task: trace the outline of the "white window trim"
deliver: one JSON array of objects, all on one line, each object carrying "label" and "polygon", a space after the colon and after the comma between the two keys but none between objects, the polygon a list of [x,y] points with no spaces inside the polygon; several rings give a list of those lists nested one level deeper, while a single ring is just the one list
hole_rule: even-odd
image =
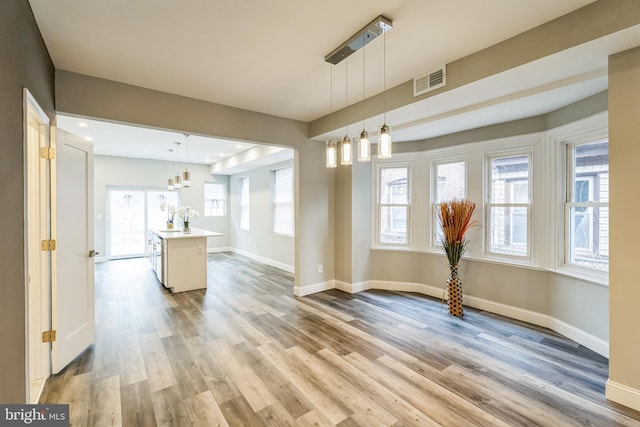
[{"label": "white window trim", "polygon": [[555,161],[555,174],[564,178],[557,181],[555,189],[555,208],[554,217],[563,219],[556,221],[555,227],[558,239],[554,241],[550,249],[551,256],[548,260],[548,271],[558,274],[605,286],[609,286],[609,272],[565,263],[569,236],[567,232],[569,226],[565,215],[566,193],[568,188],[567,153],[567,146],[571,144],[577,145],[602,140],[608,140],[608,112],[602,112],[588,118],[559,127],[548,132],[548,139],[549,151]]},{"label": "white window trim", "polygon": [[[570,142],[590,142],[608,138],[608,113],[603,112],[588,118],[542,132],[471,143],[425,151],[395,154],[393,159],[386,161],[375,159],[372,169],[372,250],[424,253],[444,256],[441,248],[433,245],[433,199],[435,195],[433,188],[438,183],[434,178],[434,164],[465,160],[466,197],[476,202],[477,206],[473,220],[479,224],[486,224],[486,211],[485,207],[487,174],[485,159],[486,154],[513,152],[531,150],[530,178],[531,210],[529,218],[530,257],[525,259],[485,253],[485,233],[482,226],[469,230],[470,245],[465,258],[477,261],[551,272],[592,283],[608,286],[608,273],[586,268],[564,265],[565,233],[564,212],[566,177],[566,144]],[[411,163],[413,167],[410,180],[411,214],[408,233],[410,244],[401,246],[383,245],[378,244],[378,165],[404,164]]]},{"label": "white window trim", "polygon": [[224,197],[225,195],[224,204],[224,213],[221,215],[206,215],[206,203],[207,199],[204,197],[204,202],[203,217],[215,218],[226,217],[228,212],[228,201],[227,186],[225,182],[221,182],[205,181],[204,184],[204,193],[206,196],[206,186],[209,184],[218,185],[222,185],[224,188]]},{"label": "white window trim", "polygon": [[[414,190],[416,186],[414,184],[415,178],[414,174],[415,166],[415,157],[410,155],[394,155],[394,159],[386,160],[374,159],[374,163],[372,168],[374,184],[373,189],[373,217],[372,244],[372,248],[381,249],[387,248],[400,249],[412,249],[412,243],[414,242],[413,219],[413,203],[415,199]],[[380,170],[391,168],[407,168],[407,204],[398,205],[407,207],[406,232],[407,239],[406,243],[392,243],[380,241],[380,215],[381,205],[379,196],[380,182],[381,177]],[[385,206],[397,206],[393,204],[385,204]]]},{"label": "white window trim", "polygon": [[[483,244],[484,255],[490,258],[499,259],[522,260],[527,263],[532,263],[533,243],[533,235],[532,230],[534,222],[532,218],[534,209],[534,183],[536,180],[534,173],[534,152],[533,147],[522,150],[514,149],[490,152],[485,154],[484,164],[485,196],[483,200],[485,209],[483,226],[485,230],[483,237],[484,245]],[[528,158],[528,181],[529,203],[497,203],[491,202],[491,163],[493,159],[509,157],[521,156],[525,154]],[[525,255],[506,254],[498,252],[492,252],[490,249],[490,238],[491,228],[489,222],[491,219],[490,211],[492,207],[527,207],[527,246]]]}]

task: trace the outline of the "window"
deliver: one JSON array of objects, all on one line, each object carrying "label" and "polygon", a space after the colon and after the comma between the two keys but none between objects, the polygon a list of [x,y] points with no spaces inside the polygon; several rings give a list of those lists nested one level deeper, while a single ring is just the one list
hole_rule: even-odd
[{"label": "window", "polygon": [[404,244],[408,243],[408,236],[407,232],[408,228],[409,204],[408,167],[383,167],[379,169],[378,209],[379,225],[379,242],[389,244]]},{"label": "window", "polygon": [[567,158],[568,184],[565,211],[567,219],[567,247],[565,258],[567,264],[607,271],[608,267],[608,222],[609,217],[608,196],[609,171],[608,164],[608,141],[601,142],[569,145]]},{"label": "window", "polygon": [[240,229],[245,230],[250,230],[250,210],[249,201],[250,197],[249,188],[249,178],[245,177],[240,179]]},{"label": "window", "polygon": [[284,169],[276,170],[273,173],[273,232],[279,234],[290,235],[294,235],[293,194],[293,168],[289,167]]},{"label": "window", "polygon": [[438,204],[442,202],[456,198],[460,199],[465,197],[465,189],[466,183],[465,178],[466,166],[464,161],[458,161],[460,162],[442,163],[436,165],[437,183],[435,202]]},{"label": "window", "polygon": [[226,187],[224,183],[216,183],[204,182],[204,216],[226,216]]},{"label": "window", "polygon": [[448,200],[464,198],[466,193],[466,164],[463,160],[457,162],[439,163],[434,168],[436,175],[436,184],[433,210],[434,214],[433,220],[434,240],[434,246],[439,246],[444,236],[441,227],[436,219],[435,214],[439,208],[440,203]]},{"label": "window", "polygon": [[531,208],[529,183],[530,177],[530,154],[520,154],[512,156],[489,158],[489,189],[487,211],[488,252],[496,254],[525,257],[529,255],[529,220]]}]

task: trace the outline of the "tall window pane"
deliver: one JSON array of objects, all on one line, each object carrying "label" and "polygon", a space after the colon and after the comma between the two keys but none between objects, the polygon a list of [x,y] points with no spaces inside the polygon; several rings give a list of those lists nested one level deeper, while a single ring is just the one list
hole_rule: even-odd
[{"label": "tall window pane", "polygon": [[279,234],[294,235],[293,206],[293,168],[286,168],[274,171],[273,208],[273,232]]},{"label": "tall window pane", "polygon": [[437,175],[437,181],[436,196],[435,200],[437,204],[449,200],[456,198],[460,199],[465,197],[465,175],[466,169],[464,160],[459,162],[447,163],[438,164],[436,169]]},{"label": "tall window pane", "polygon": [[439,209],[439,206],[442,202],[454,199],[461,199],[465,197],[466,191],[466,164],[463,160],[458,162],[440,163],[435,167],[436,175],[436,184],[433,210],[434,214],[432,219],[433,229],[434,246],[439,246],[443,240],[444,234],[440,225],[436,219],[435,214]]},{"label": "tall window pane", "polygon": [[409,206],[408,179],[408,167],[394,167],[392,168],[381,168],[379,179],[379,226],[380,232],[379,239],[381,243],[404,244],[408,243],[407,234]]},{"label": "tall window pane", "polygon": [[569,178],[568,176],[569,188],[566,207],[568,219],[568,234],[567,263],[602,270],[608,270],[608,235],[609,217],[608,196],[609,188],[608,141],[569,146],[568,164]]},{"label": "tall window pane", "polygon": [[214,183],[204,182],[204,216],[222,216],[226,215],[226,187],[224,183]]},{"label": "tall window pane", "polygon": [[527,256],[529,252],[528,236],[529,232],[529,213],[531,208],[529,184],[530,162],[528,154],[512,156],[490,158],[489,163],[489,169],[490,175],[489,179],[490,189],[488,209],[488,234],[489,252],[515,256]]},{"label": "tall window pane", "polygon": [[249,201],[250,197],[249,188],[249,178],[245,177],[240,179],[240,228],[244,230],[250,230],[250,208]]}]

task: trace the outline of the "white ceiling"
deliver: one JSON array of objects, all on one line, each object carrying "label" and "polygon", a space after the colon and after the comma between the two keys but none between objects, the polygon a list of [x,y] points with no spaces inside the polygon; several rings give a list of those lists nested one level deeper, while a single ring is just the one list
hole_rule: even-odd
[{"label": "white ceiling", "polygon": [[[57,68],[236,107],[308,122],[351,104],[479,50],[516,35],[592,2],[592,0],[451,0],[326,0],[319,2],[292,0],[186,0],[144,0],[29,0],[53,62]],[[419,139],[547,112],[606,89],[606,56],[627,44],[638,45],[640,31],[633,29],[532,63],[388,113],[387,121],[394,126],[394,140]],[[330,105],[330,66],[322,58],[380,13],[393,20],[393,29],[386,33],[386,82],[383,82],[383,37],[366,46],[366,68],[360,51],[333,68],[333,105]],[[129,135],[103,149],[139,157],[152,156],[183,136],[174,133],[147,144],[130,144]],[[189,150],[195,161],[203,163],[220,152],[233,151],[236,141],[204,140],[202,152],[195,148],[199,137],[190,137]],[[97,121],[93,138],[98,152],[100,140]],[[359,122],[348,130],[354,134],[362,128]],[[379,126],[382,117],[366,119]],[[221,143],[220,149],[206,150]],[[363,92],[363,73],[367,84]]]},{"label": "white ceiling", "polygon": [[198,164],[211,164],[250,149],[256,145],[247,142],[193,135],[189,135],[185,142],[185,136],[181,133],[121,124],[62,115],[57,115],[57,126],[69,132],[93,142],[95,153],[99,155],[127,157],[171,161],[177,161]]}]

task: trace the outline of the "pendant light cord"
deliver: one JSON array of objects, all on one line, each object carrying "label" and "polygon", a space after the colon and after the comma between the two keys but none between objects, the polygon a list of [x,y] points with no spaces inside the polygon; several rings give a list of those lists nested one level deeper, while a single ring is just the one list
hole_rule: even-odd
[{"label": "pendant light cord", "polygon": [[365,104],[366,96],[366,56],[365,54],[366,50],[366,37],[367,36],[363,35],[363,109],[363,131],[365,130],[366,126],[366,102]]},{"label": "pendant light cord", "polygon": [[383,123],[386,124],[386,30],[383,35],[383,106],[384,110],[383,111]]}]

